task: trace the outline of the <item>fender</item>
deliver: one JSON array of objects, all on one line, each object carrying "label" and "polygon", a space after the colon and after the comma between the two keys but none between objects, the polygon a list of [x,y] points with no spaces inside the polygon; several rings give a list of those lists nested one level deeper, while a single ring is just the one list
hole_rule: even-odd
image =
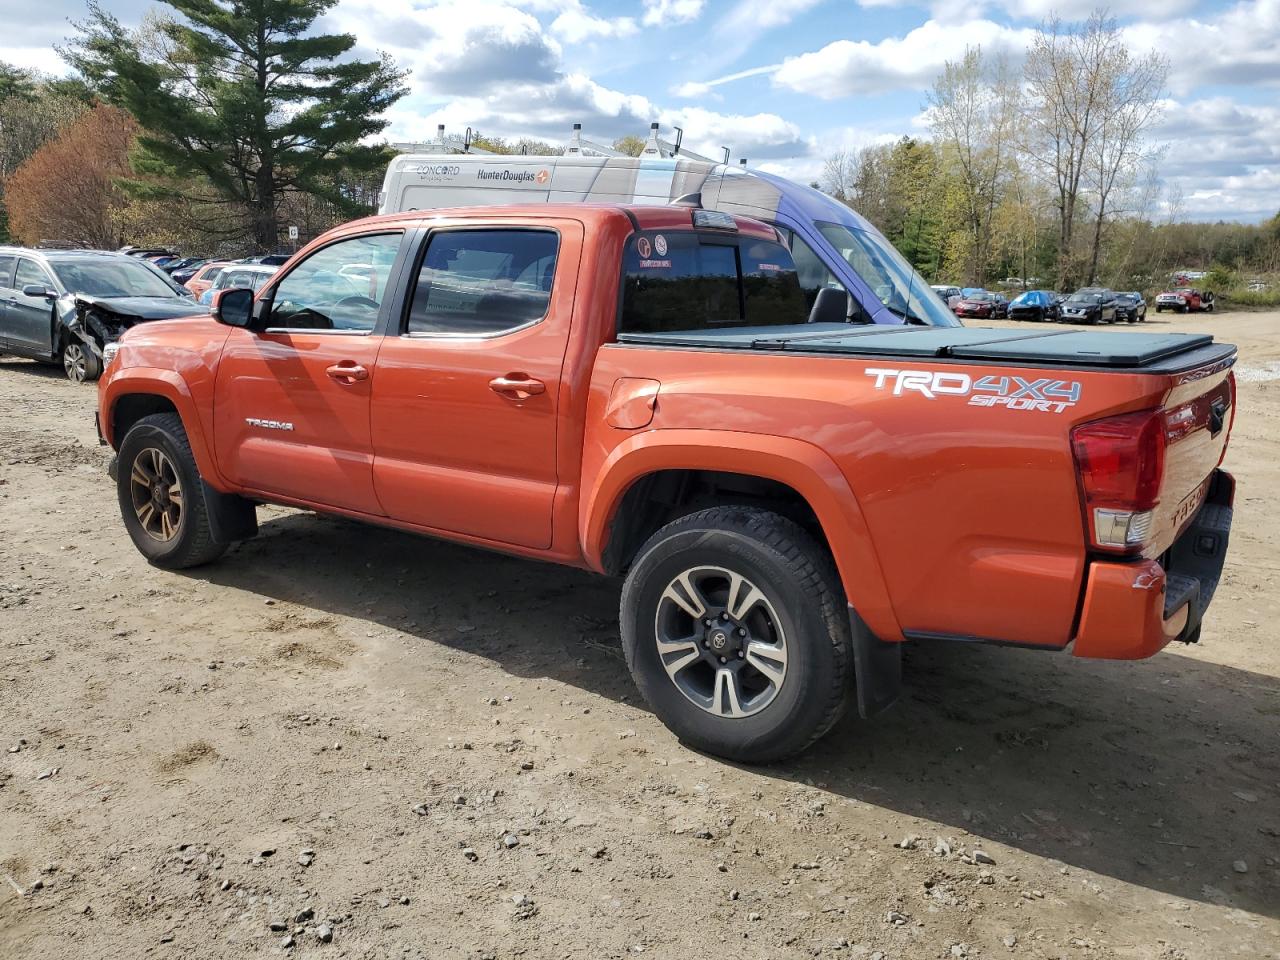
[{"label": "fender", "polygon": [[812,507],[828,540],[847,597],[876,637],[886,641],[905,640],[890,603],[887,587],[862,513],[852,491],[837,465],[819,447],[795,438],[721,430],[662,429],[629,437],[613,449],[593,476],[583,477],[583,490],[588,491],[579,520],[579,535],[584,556],[591,569],[604,570],[602,557],[612,520],[626,491],[642,476],[663,470],[682,469],[732,472],[776,481],[794,488]]},{"label": "fender", "polygon": [[114,436],[114,407],[122,396],[143,394],[163,397],[171,402],[179,414],[200,473],[207,483],[220,493],[233,492],[233,488],[221,478],[194,399],[185,380],[176,371],[142,366],[134,366],[114,371],[100,382],[99,408],[102,412],[102,429],[104,437],[113,449],[118,449],[120,438]]}]

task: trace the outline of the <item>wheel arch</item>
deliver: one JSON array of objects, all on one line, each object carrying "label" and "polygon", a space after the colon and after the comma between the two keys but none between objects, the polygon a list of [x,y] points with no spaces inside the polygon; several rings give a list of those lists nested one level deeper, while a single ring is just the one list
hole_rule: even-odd
[{"label": "wheel arch", "polygon": [[811,517],[816,529],[812,530],[830,550],[847,598],[880,639],[903,640],[864,517],[854,494],[835,462],[815,445],[793,438],[715,430],[658,430],[635,435],[614,448],[593,476],[583,479],[584,501],[579,520],[579,538],[586,562],[597,571],[616,574],[624,571],[648,535],[673,517],[719,502],[743,502],[735,499],[675,501],[676,511],[638,518],[634,511],[642,504],[650,504],[649,491],[691,477],[731,477],[757,484],[747,495],[779,494],[780,512],[804,523],[803,513]]},{"label": "wheel arch", "polygon": [[201,476],[208,482],[218,483],[219,474],[193,398],[187,385],[176,372],[158,369],[131,367],[117,373],[100,386],[100,421],[104,438],[112,448],[117,450],[129,428],[144,417],[155,413],[172,412],[179,416]]}]

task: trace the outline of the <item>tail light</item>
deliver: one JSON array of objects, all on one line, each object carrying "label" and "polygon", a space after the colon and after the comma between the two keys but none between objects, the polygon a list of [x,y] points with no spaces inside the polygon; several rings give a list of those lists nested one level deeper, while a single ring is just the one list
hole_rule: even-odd
[{"label": "tail light", "polygon": [[1165,414],[1154,410],[1111,417],[1080,425],[1072,430],[1071,440],[1083,490],[1086,514],[1093,544],[1099,549],[1124,553],[1139,553],[1150,534],[1164,472],[1167,439]]}]

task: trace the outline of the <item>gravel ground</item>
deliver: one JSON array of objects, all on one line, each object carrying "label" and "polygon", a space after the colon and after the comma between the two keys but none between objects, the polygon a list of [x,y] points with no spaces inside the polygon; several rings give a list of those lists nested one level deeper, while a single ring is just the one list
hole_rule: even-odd
[{"label": "gravel ground", "polygon": [[1199,644],[1138,663],[1093,663],[1037,652],[938,644],[909,651],[905,700],[874,723],[847,720],[803,759],[768,769],[741,768],[683,749],[635,697],[618,648],[618,582],[290,510],[264,509],[261,535],[211,567],[176,575],[147,567],[125,535],[91,422],[96,393],[26,361],[0,360],[0,950],[1,958],[241,957],[249,953],[361,958],[849,957],[857,960],[966,957],[1215,959],[1280,957],[1280,556],[1280,313],[1151,319],[1152,329],[1208,329],[1241,345],[1241,403],[1228,463],[1241,480],[1229,568]]}]

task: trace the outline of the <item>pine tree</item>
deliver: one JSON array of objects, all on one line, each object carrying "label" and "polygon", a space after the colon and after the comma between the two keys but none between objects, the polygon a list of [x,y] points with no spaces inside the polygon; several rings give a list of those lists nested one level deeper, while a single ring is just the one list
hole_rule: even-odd
[{"label": "pine tree", "polygon": [[401,75],[387,59],[364,61],[347,58],[356,41],[352,35],[312,33],[316,20],[334,6],[337,0],[164,0],[179,16],[161,20],[154,34],[131,33],[93,1],[88,20],[77,25],[81,35],[62,53],[102,98],[129,111],[142,128],[132,168],[147,181],[140,189],[177,192],[179,187],[156,187],[157,181],[180,184],[184,178],[206,180],[225,201],[249,211],[254,244],[262,252],[277,247],[278,209],[287,191],[299,190],[318,195],[342,208],[355,208],[337,185],[345,178],[368,175],[388,161],[384,149],[364,142],[386,129],[385,110],[405,94]]}]

